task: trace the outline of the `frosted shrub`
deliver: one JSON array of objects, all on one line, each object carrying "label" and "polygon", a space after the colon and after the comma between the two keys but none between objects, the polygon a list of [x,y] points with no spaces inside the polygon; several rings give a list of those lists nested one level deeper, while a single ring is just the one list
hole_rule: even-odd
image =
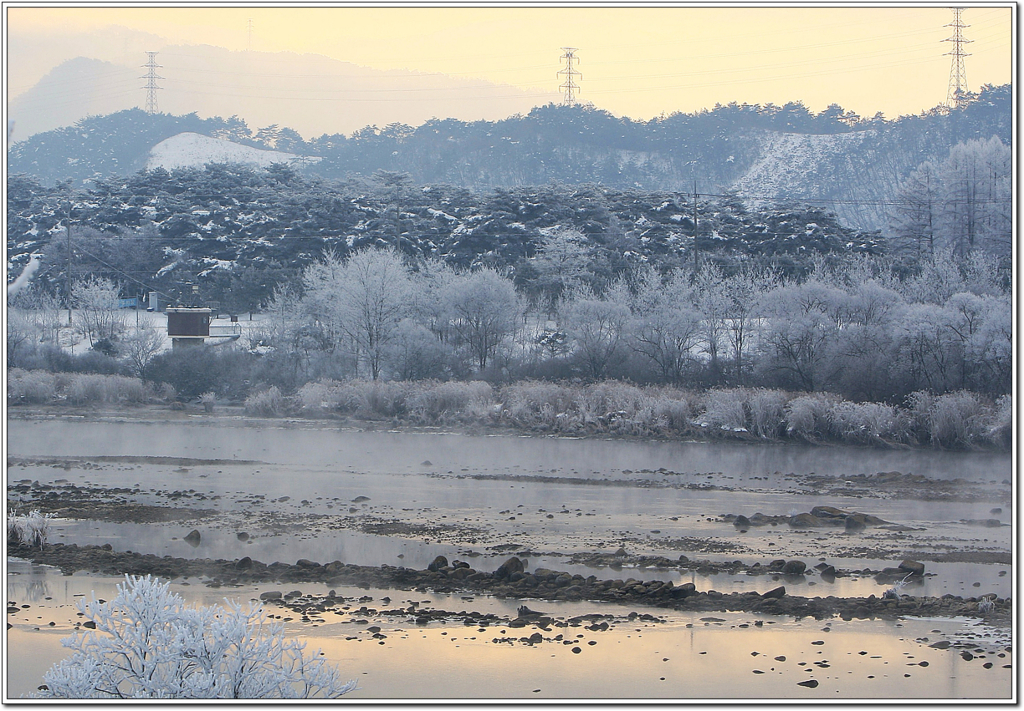
[{"label": "frosted shrub", "polygon": [[9,404],[28,403],[42,404],[51,402],[56,398],[57,390],[56,378],[49,372],[38,370],[29,371],[18,369],[13,369],[8,372],[7,389],[7,400]]},{"label": "frosted shrub", "polygon": [[653,415],[659,427],[667,430],[679,432],[689,432],[692,428],[693,410],[689,401],[681,397],[676,398],[666,397],[663,393],[655,402],[653,406]]},{"label": "frosted shrub", "polygon": [[840,402],[833,407],[829,414],[830,424],[835,435],[845,441],[857,443],[879,443],[885,441],[902,441],[905,437],[905,419],[899,417],[895,407],[879,403],[862,403]]},{"label": "frosted shrub", "polygon": [[785,404],[784,411],[786,431],[788,436],[814,442],[824,437],[828,431],[828,416],[837,398],[823,394],[815,393],[794,398]]},{"label": "frosted shrub", "polygon": [[415,386],[410,383],[401,382],[361,381],[355,381],[351,384],[356,388],[360,396],[357,414],[364,417],[373,418],[379,417],[392,418],[404,415],[407,411],[407,400]]},{"label": "frosted shrub", "polygon": [[704,427],[735,431],[746,431],[746,415],[744,407],[744,391],[737,389],[730,389],[726,390],[712,390],[707,392],[704,397],[704,412],[697,420],[697,424]]},{"label": "frosted shrub", "polygon": [[244,406],[246,414],[255,416],[266,417],[271,417],[280,415],[283,409],[284,404],[282,395],[276,386],[271,386],[268,390],[253,394],[246,398]]},{"label": "frosted shrub", "polygon": [[75,405],[96,404],[127,403],[135,404],[147,402],[150,396],[150,391],[142,380],[122,376],[79,373],[71,375],[70,379],[65,388],[66,398]]},{"label": "frosted shrub", "polygon": [[787,400],[787,396],[783,391],[762,389],[758,388],[749,392],[747,399],[747,407],[749,411],[751,431],[761,438],[773,440],[777,439],[785,424],[784,406]]},{"label": "frosted shrub", "polygon": [[1007,394],[998,398],[989,426],[986,432],[986,437],[994,443],[1008,445],[1012,443],[1013,417],[1012,396]]},{"label": "frosted shrub", "polygon": [[199,401],[203,406],[206,412],[213,412],[217,399],[216,395],[213,391],[200,394]]},{"label": "frosted shrub", "polygon": [[341,382],[331,379],[323,379],[303,385],[298,392],[298,398],[303,409],[310,410],[338,411],[348,413],[355,412],[360,406],[362,399],[361,389],[349,382]]},{"label": "frosted shrub", "polygon": [[46,542],[50,531],[50,520],[54,518],[54,514],[43,514],[37,510],[33,510],[27,514],[17,514],[13,511],[9,512],[7,522],[7,537],[9,542],[42,548]]},{"label": "frosted shrub", "polygon": [[534,381],[527,381],[506,386],[502,389],[500,397],[504,404],[502,414],[514,424],[522,426],[534,426],[541,425],[555,429],[559,424],[558,420],[569,417],[568,411],[575,400],[573,392],[570,388],[554,383]]},{"label": "frosted shrub", "polygon": [[986,414],[985,409],[977,395],[966,391],[961,391],[936,397],[928,411],[929,426],[931,441],[938,446],[953,448],[969,447],[984,434]]},{"label": "frosted shrub", "polygon": [[488,406],[493,402],[493,388],[487,383],[482,381],[460,382],[444,382],[429,381],[420,383],[419,389],[409,397],[408,404],[410,414],[416,419],[425,423],[445,422],[452,419],[463,418],[472,412],[480,416],[486,416]]},{"label": "frosted shrub", "polygon": [[226,600],[224,606],[186,606],[183,599],[169,591],[169,585],[149,577],[126,576],[124,583],[118,585],[118,595],[108,603],[80,600],[77,607],[96,628],[61,640],[74,653],[46,672],[40,697],[62,699],[272,699],[336,698],[354,689],[355,681],[343,682],[338,669],[317,656],[304,654],[305,643],[284,638],[282,623],[271,622],[257,604],[244,607]]}]

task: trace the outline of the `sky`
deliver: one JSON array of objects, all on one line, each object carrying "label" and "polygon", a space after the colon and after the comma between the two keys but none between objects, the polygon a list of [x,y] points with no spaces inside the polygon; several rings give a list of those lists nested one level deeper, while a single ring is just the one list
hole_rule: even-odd
[{"label": "sky", "polygon": [[[236,51],[313,53],[371,68],[433,73],[511,85],[546,103],[561,84],[562,47],[576,47],[578,99],[614,113],[642,120],[676,111],[691,112],[732,101],[765,104],[801,100],[815,113],[835,102],[863,116],[916,114],[945,101],[950,73],[951,27],[953,12],[947,7],[902,6],[844,7],[740,7],[736,6],[582,7],[217,7],[209,6],[143,7],[7,7],[7,36],[39,51],[8,53],[8,98],[30,87],[59,62],[81,54],[109,60],[109,42],[75,42],[73,38],[92,32],[139,31],[172,44],[208,44]],[[965,8],[966,68],[969,89],[1012,81],[1012,7],[989,4]],[[388,101],[379,101],[380,125],[388,123]]]}]

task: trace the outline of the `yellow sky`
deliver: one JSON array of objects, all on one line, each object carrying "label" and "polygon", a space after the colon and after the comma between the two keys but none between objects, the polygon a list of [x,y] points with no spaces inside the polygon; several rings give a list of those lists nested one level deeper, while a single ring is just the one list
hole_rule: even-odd
[{"label": "yellow sky", "polygon": [[[950,65],[949,49],[951,11],[945,7],[897,6],[865,7],[543,7],[413,8],[381,7],[282,7],[218,8],[201,6],[161,8],[8,7],[8,31],[25,34],[86,31],[116,25],[161,36],[172,43],[204,43],[241,51],[249,44],[248,21],[252,20],[251,48],[256,51],[314,53],[378,69],[405,69],[489,80],[539,92],[558,91],[561,47],[576,46],[582,78],[578,98],[620,115],[644,118],[674,111],[693,111],[732,101],[760,103],[802,100],[815,112],[834,102],[867,116],[881,110],[888,117],[917,112],[945,101]],[[968,6],[963,15],[971,56],[966,61],[969,88],[1012,81],[1012,9],[1005,5]],[[61,61],[59,47],[50,56]]]}]

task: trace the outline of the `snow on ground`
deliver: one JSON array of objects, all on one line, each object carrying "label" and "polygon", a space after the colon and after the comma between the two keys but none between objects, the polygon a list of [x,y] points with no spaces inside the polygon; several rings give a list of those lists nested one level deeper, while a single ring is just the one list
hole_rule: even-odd
[{"label": "snow on ground", "polygon": [[767,198],[796,191],[806,192],[807,177],[817,173],[835,159],[837,155],[845,154],[869,136],[870,130],[846,133],[826,135],[766,132],[760,158],[753,163],[745,175],[735,182],[734,186],[745,199]]},{"label": "snow on ground", "polygon": [[237,163],[266,168],[275,163],[288,163],[299,160],[318,161],[320,158],[303,158],[293,153],[259,149],[191,132],[184,132],[162,141],[152,148],[146,165],[147,169],[163,168],[169,170],[178,168],[201,167],[209,163]]}]

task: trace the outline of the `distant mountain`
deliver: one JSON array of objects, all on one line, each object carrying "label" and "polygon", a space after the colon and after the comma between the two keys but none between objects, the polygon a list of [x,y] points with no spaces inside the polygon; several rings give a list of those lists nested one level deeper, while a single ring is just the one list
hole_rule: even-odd
[{"label": "distant mountain", "polygon": [[[558,99],[558,92],[530,92],[511,86],[441,74],[398,70],[378,70],[318,55],[289,53],[237,52],[206,45],[162,46],[155,59],[160,64],[157,97],[159,110],[175,115],[240,116],[252,127],[287,126],[309,137],[326,133],[349,132],[374,122],[384,104],[395,122],[417,124],[436,116],[456,116],[467,120],[494,119],[529,110],[536,104]],[[11,100],[8,112],[17,125],[16,141],[96,115],[105,115],[146,104],[145,55],[139,51],[128,64],[77,57],[55,67],[38,84]]]},{"label": "distant mountain", "polygon": [[99,60],[80,57],[66,61],[55,68],[29,90],[11,99],[8,104],[8,116],[14,123],[13,140],[24,140],[33,135],[73,124],[87,116],[105,115],[140,104],[145,99],[140,89],[139,70]]},{"label": "distant mountain", "polygon": [[695,187],[705,197],[733,193],[751,206],[803,202],[833,210],[848,226],[865,230],[883,229],[888,223],[888,208],[901,182],[924,160],[944,160],[953,146],[968,139],[998,137],[1009,146],[1012,136],[1011,86],[986,87],[963,109],[946,112],[939,109],[893,120],[859,118],[835,106],[815,115],[798,102],[777,106],[731,104],[692,114],[679,113],[645,122],[615,116],[592,107],[548,105],[498,121],[429,120],[416,127],[397,123],[382,128],[369,126],[349,134],[326,134],[306,141],[291,128],[272,126],[254,131],[238,117],[202,119],[195,115],[146,114],[138,109],[90,119],[15,143],[9,151],[9,172],[30,174],[44,183],[128,174],[145,166],[151,149],[159,142],[186,131],[301,157],[303,174],[338,180],[382,170],[408,173],[413,183],[450,185],[482,190],[558,183],[691,193]]}]

